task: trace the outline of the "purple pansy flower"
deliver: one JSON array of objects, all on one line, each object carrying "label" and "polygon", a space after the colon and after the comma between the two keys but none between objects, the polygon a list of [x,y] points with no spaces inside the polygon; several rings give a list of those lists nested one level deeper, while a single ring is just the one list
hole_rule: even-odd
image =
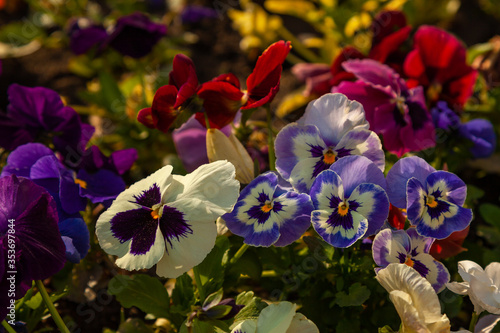
[{"label": "purple pansy flower", "polygon": [[215,220],[233,208],[239,189],[239,183],[235,179],[235,167],[227,161],[217,161],[200,167],[193,172],[185,176],[172,175],[172,166],[166,166],[144,179],[134,184],[120,194],[109,208],[99,218],[96,225],[96,233],[101,247],[109,254],[118,256],[116,263],[119,267],[129,270],[150,268],[157,263],[156,271],[159,276],[176,278],[201,262],[214,246],[217,233]]},{"label": "purple pansy flower", "polygon": [[272,172],[268,172],[259,176],[243,189],[233,210],[222,217],[230,231],[237,235],[244,237],[244,243],[255,246],[286,246],[300,238],[310,225],[310,215],[313,208],[309,195],[296,193],[292,190],[281,187],[278,183],[278,175]]},{"label": "purple pansy flower", "polygon": [[470,223],[472,219],[472,210],[463,208],[466,196],[466,184],[454,174],[444,171],[437,171],[421,158],[414,156],[401,159],[392,167],[387,176],[388,194],[391,202],[394,206],[407,209],[407,219],[415,226],[418,233],[423,236],[441,239],[448,237],[451,233],[465,229]]},{"label": "purple pansy flower", "polygon": [[431,109],[431,114],[433,122],[436,128],[439,128],[448,132],[458,129],[461,123],[460,118],[454,111],[447,107],[447,103],[443,101],[439,101],[434,108]]},{"label": "purple pansy flower", "polygon": [[64,106],[58,94],[53,90],[41,87],[30,88],[21,86],[13,83],[8,90],[9,99],[10,103],[7,108],[7,114],[0,114],[0,145],[8,150],[13,150],[17,147],[24,144],[42,139],[44,134],[50,134],[54,136],[52,141],[56,149],[64,155],[81,150],[93,134],[93,128],[92,126],[81,123],[79,115],[70,106]]},{"label": "purple pansy flower", "polygon": [[[31,280],[41,280],[51,276],[63,268],[65,261],[65,248],[57,226],[58,220],[56,205],[54,201],[47,191],[27,178],[12,176],[0,178],[0,294],[0,320],[5,318],[10,300],[7,296],[12,280],[16,286],[16,292],[15,299],[20,299],[31,286]],[[15,257],[11,257],[12,246],[15,246]]]},{"label": "purple pansy flower", "polygon": [[414,227],[405,231],[401,230],[392,231],[391,229],[384,229],[377,234],[373,242],[373,257],[376,264],[382,268],[384,268],[392,263],[398,263],[405,264],[415,269],[420,275],[428,280],[436,292],[440,292],[445,288],[445,284],[449,282],[450,276],[446,267],[440,262],[435,260],[429,253],[431,247],[435,239],[421,236],[417,232]]},{"label": "purple pansy flower", "polygon": [[383,173],[373,162],[362,156],[349,156],[341,159],[329,169],[319,174],[312,186],[310,194],[315,209],[312,213],[312,223],[315,229],[324,240],[335,247],[347,248],[364,236],[372,235],[381,228],[389,213],[389,201],[385,189],[385,179]]},{"label": "purple pansy flower", "polygon": [[366,121],[363,108],[358,102],[348,100],[344,94],[327,94],[308,104],[304,115],[297,122],[285,126],[278,134],[275,142],[276,160],[276,168],[283,178],[290,182],[297,191],[304,193],[308,193],[315,178],[319,173],[327,169],[338,160],[346,156],[355,155],[362,155],[373,161],[382,171],[385,166],[385,159],[380,140],[375,133],[367,129],[369,125]]},{"label": "purple pansy flower", "polygon": [[119,18],[109,36],[107,44],[122,54],[128,56],[135,58],[140,58],[150,53],[154,47],[162,37],[166,35],[167,30],[165,25],[156,23],[150,20],[144,13],[137,12],[130,15]]},{"label": "purple pansy flower", "polygon": [[181,19],[183,24],[189,24],[196,23],[204,19],[211,19],[218,18],[218,12],[213,8],[196,5],[189,5],[184,7],[181,13]]},{"label": "purple pansy flower", "polygon": [[72,21],[69,26],[68,32],[70,39],[70,47],[73,53],[77,55],[80,55],[85,53],[95,46],[99,47],[108,37],[106,30],[102,25],[98,25],[93,23],[87,18],[79,18]]},{"label": "purple pansy flower", "polygon": [[470,151],[475,158],[486,158],[490,156],[494,153],[496,146],[496,142],[497,140],[494,128],[491,122],[485,119],[474,119],[466,123],[461,124],[459,130],[459,134],[463,137],[471,141],[473,145],[470,149]]},{"label": "purple pansy flower", "polygon": [[435,130],[425,103],[425,97],[421,86],[409,89],[405,81],[392,68],[370,59],[350,60],[343,63],[343,67],[348,71],[356,75],[359,80],[355,82],[342,82],[338,87],[334,87],[332,91],[343,93],[349,98],[361,102],[366,112],[366,117],[372,130],[383,136],[385,148],[399,157],[410,151],[418,151],[435,146]]},{"label": "purple pansy flower", "polygon": [[84,169],[90,172],[95,172],[104,169],[112,171],[120,175],[122,175],[130,169],[135,161],[137,160],[138,156],[137,150],[133,148],[125,149],[112,152],[109,157],[103,154],[97,146],[90,146],[84,153],[79,163],[73,166],[76,168]]},{"label": "purple pansy flower", "polygon": [[[80,195],[81,189],[74,176],[73,172],[67,169],[58,161],[53,152],[42,144],[33,143],[24,145],[19,147],[10,154],[7,160],[7,164],[2,171],[1,176],[3,177],[13,175],[30,179],[47,190],[56,202],[59,218],[59,227],[66,249],[66,255],[68,260],[72,262],[77,263],[87,255],[90,246],[89,241],[89,232],[87,227],[79,212],[85,210],[87,200]],[[110,184],[107,178],[104,184]]]}]

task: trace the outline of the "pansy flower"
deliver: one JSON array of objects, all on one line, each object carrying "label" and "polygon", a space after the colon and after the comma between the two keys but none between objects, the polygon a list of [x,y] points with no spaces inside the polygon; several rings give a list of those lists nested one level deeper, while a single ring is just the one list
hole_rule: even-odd
[{"label": "pansy flower", "polygon": [[[87,201],[81,194],[83,181],[74,178],[74,173],[63,166],[50,149],[41,144],[31,143],[19,147],[10,154],[1,174],[2,177],[13,175],[30,179],[47,190],[55,201],[59,218],[58,226],[64,243],[66,247],[66,257],[69,261],[77,263],[86,256],[90,247],[90,240],[88,228],[80,214],[85,209]],[[105,177],[90,186],[91,191],[94,187],[102,188],[104,192],[113,192],[113,180]],[[125,187],[122,180],[118,191]],[[114,193],[112,197],[116,197],[119,193]]]},{"label": "pansy flower", "polygon": [[400,156],[409,151],[418,151],[435,146],[435,130],[429,113],[426,107],[423,91],[421,87],[409,89],[405,82],[394,70],[387,66],[370,59],[346,61],[343,65],[346,70],[356,75],[359,80],[355,82],[343,82],[331,91],[343,93],[349,98],[360,102],[364,107],[366,114],[366,118],[372,130],[383,136],[384,147],[390,152]]},{"label": "pansy flower", "polygon": [[297,122],[285,126],[278,134],[275,141],[276,161],[276,168],[283,178],[291,183],[296,190],[307,194],[315,178],[319,173],[327,169],[338,160],[348,155],[362,155],[373,161],[383,171],[385,164],[385,159],[380,140],[374,132],[369,131],[362,105],[355,101],[348,100],[346,96],[341,94],[327,94],[309,103],[304,114]]},{"label": "pansy flower", "polygon": [[360,238],[374,234],[381,228],[388,215],[389,209],[389,201],[385,189],[385,179],[382,171],[373,163],[363,156],[350,156],[341,159],[330,168],[319,174],[312,186],[310,193],[315,210],[311,213],[313,227],[323,239],[334,247],[346,248],[352,245]]},{"label": "pansy flower", "polygon": [[40,87],[29,88],[15,84],[11,84],[8,90],[9,99],[10,103],[7,108],[7,114],[0,113],[0,145],[8,150],[12,150],[21,145],[40,140],[51,138],[55,148],[65,156],[69,153],[76,151],[81,151],[94,132],[92,126],[81,123],[79,115],[70,106],[64,106],[58,94],[51,89]]},{"label": "pansy flower", "polygon": [[440,240],[436,240],[433,244],[429,252],[436,260],[439,260],[448,258],[453,257],[462,252],[468,250],[462,246],[469,232],[470,226],[468,227],[460,231],[453,232],[451,235],[444,239]]},{"label": "pansy flower", "polygon": [[437,27],[424,25],[419,28],[415,34],[413,50],[407,55],[404,65],[404,72],[408,78],[408,86],[413,87],[419,85],[425,88],[428,102],[434,103],[439,100],[443,100],[454,106],[462,107],[473,92],[473,87],[477,77],[477,71],[467,64],[466,59],[466,48],[458,39],[449,33]]},{"label": "pansy flower", "polygon": [[[241,91],[239,81],[237,77],[231,73],[221,75],[212,80],[201,85],[197,95],[204,100],[203,105],[209,119],[211,127],[220,128],[230,123],[234,118],[239,109],[251,109],[256,108],[271,102],[279,90],[282,69],[282,65],[286,58],[291,48],[290,42],[280,41],[273,44],[266,49],[258,59],[253,71],[246,80],[246,91]],[[204,125],[205,123],[204,114],[200,113],[195,117]]]},{"label": "pansy flower", "polygon": [[190,58],[182,54],[178,54],[174,57],[173,64],[173,68],[169,75],[169,84],[161,87],[156,91],[151,107],[145,108],[139,111],[137,119],[144,125],[152,129],[156,128],[161,131],[166,133],[182,110],[182,106],[194,95],[198,86],[198,80],[193,62]]},{"label": "pansy flower", "polygon": [[[58,220],[57,211],[55,202],[48,192],[28,179],[13,175],[0,178],[0,294],[0,320],[6,317],[10,299],[7,295],[12,288],[11,283],[15,283],[16,299],[21,298],[31,286],[31,280],[41,280],[51,276],[63,268],[65,261],[65,247],[57,226]],[[16,254],[13,259],[9,250],[11,243],[15,246]],[[14,274],[15,278],[7,280]]]},{"label": "pansy flower", "polygon": [[150,20],[149,17],[142,13],[137,12],[118,19],[109,36],[107,42],[107,44],[122,54],[128,56],[135,58],[140,58],[145,56],[151,52],[153,48],[166,33],[167,29],[165,25],[156,23]]},{"label": "pansy flower", "polygon": [[73,53],[77,55],[83,54],[87,52],[95,46],[99,47],[107,39],[108,35],[105,28],[101,25],[96,24],[92,22],[87,18],[79,18],[71,21],[69,25],[68,32],[70,39],[70,47]]},{"label": "pansy flower", "polygon": [[408,220],[415,226],[418,233],[423,236],[444,239],[454,232],[465,229],[470,223],[472,219],[472,211],[463,207],[466,196],[466,184],[454,174],[444,171],[437,171],[421,158],[413,156],[399,160],[387,174],[388,193],[391,203],[400,208],[406,208]]},{"label": "pansy flower", "polygon": [[200,167],[186,176],[172,175],[172,166],[167,165],[146,178],[134,184],[120,194],[109,208],[99,218],[96,225],[96,232],[101,248],[109,254],[118,256],[116,263],[119,267],[129,270],[134,270],[150,268],[156,264],[156,271],[159,276],[176,278],[201,262],[215,245],[216,231],[215,220],[233,208],[239,189],[239,184],[235,179],[235,170],[233,165],[225,161],[218,161]]},{"label": "pansy flower", "polygon": [[244,243],[255,246],[286,246],[300,238],[310,225],[310,214],[313,208],[309,195],[286,190],[278,184],[278,176],[272,172],[268,172],[259,176],[243,189],[233,210],[222,217],[230,231],[237,235],[244,237]]},{"label": "pansy flower", "polygon": [[419,235],[413,227],[405,231],[401,230],[392,231],[391,229],[385,229],[379,232],[375,237],[372,248],[374,261],[379,266],[384,268],[391,263],[398,263],[405,264],[415,269],[420,275],[428,280],[436,292],[440,292],[445,288],[445,284],[449,282],[450,276],[446,267],[441,263],[436,261],[429,253],[435,238],[424,237]]}]

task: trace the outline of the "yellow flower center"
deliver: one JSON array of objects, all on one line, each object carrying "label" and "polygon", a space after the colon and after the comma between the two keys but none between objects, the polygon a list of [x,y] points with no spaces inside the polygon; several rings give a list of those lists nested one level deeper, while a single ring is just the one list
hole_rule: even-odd
[{"label": "yellow flower center", "polygon": [[84,181],[80,179],[77,178],[73,181],[77,184],[84,189],[88,188],[87,187],[87,182]]},{"label": "yellow flower center", "polygon": [[411,267],[415,266],[414,265],[414,261],[411,258],[410,256],[407,256],[405,263],[407,265]]},{"label": "yellow flower center", "polygon": [[437,205],[438,204],[434,197],[431,195],[430,194],[427,198],[426,203],[426,205],[432,208],[435,208]]},{"label": "yellow flower center", "polygon": [[338,214],[342,216],[343,216],[347,215],[349,208],[348,204],[344,202],[341,202],[338,207]]},{"label": "yellow flower center", "polygon": [[442,91],[442,86],[441,84],[437,82],[434,82],[428,87],[427,92],[427,98],[431,101],[437,100]]},{"label": "yellow flower center", "polygon": [[159,208],[155,208],[157,209],[153,209],[151,212],[151,215],[153,219],[158,219],[160,217],[159,212]]},{"label": "yellow flower center", "polygon": [[331,150],[333,149],[328,149],[328,151],[324,153],[324,157],[323,160],[325,164],[332,164],[334,163],[336,159],[336,155],[334,151]]},{"label": "yellow flower center", "polygon": [[265,213],[267,213],[273,209],[273,206],[271,201],[266,201],[264,205],[261,208],[261,210]]}]

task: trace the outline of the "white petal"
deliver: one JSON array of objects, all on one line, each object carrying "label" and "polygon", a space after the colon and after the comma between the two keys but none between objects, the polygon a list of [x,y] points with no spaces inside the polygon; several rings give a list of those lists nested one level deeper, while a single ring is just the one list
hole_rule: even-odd
[{"label": "white petal", "polygon": [[485,271],[486,275],[492,280],[493,284],[500,288],[500,263],[498,262],[493,262],[486,266]]},{"label": "white petal", "polygon": [[467,295],[468,292],[470,287],[468,282],[461,282],[463,283],[455,282],[449,282],[451,283],[446,283],[446,287],[453,292],[460,295]]},{"label": "white petal", "polygon": [[214,246],[217,233],[217,229],[215,223],[191,223],[192,234],[186,234],[186,237],[180,237],[179,240],[175,239],[171,239],[172,247],[167,242],[167,252],[158,263],[156,272],[160,276],[164,277],[175,278],[186,272],[203,261],[204,259]]},{"label": "white petal", "polygon": [[239,183],[235,178],[235,169],[233,165],[226,161],[217,161],[212,163],[202,165],[197,169],[191,173],[185,176],[174,175],[173,180],[170,186],[162,192],[162,198],[163,202],[168,204],[180,199],[197,200],[203,207],[199,207],[207,214],[206,218],[215,221],[218,217],[231,210],[235,203],[238,197],[240,187]]},{"label": "white petal", "polygon": [[164,238],[158,225],[156,232],[155,240],[152,246],[148,252],[144,254],[139,255],[130,253],[130,247],[133,241],[129,242],[129,251],[123,257],[119,258],[115,262],[117,266],[127,270],[132,270],[147,269],[158,263],[165,253],[165,243]]},{"label": "white petal", "polygon": [[403,331],[404,332],[433,333],[426,326],[425,322],[420,318],[417,309],[413,305],[410,295],[400,290],[394,290],[389,293],[389,296],[395,307],[402,321]]},{"label": "white petal", "polygon": [[288,329],[295,314],[296,305],[292,303],[288,302],[281,302],[277,304],[272,304],[262,310],[261,314],[259,316],[257,326],[257,332],[276,333],[286,333]]},{"label": "white petal", "polygon": [[472,261],[468,260],[463,260],[458,263],[458,271],[463,280],[469,283],[471,279],[471,275],[477,275],[484,271],[483,270],[481,266],[480,266],[476,263]]},{"label": "white petal", "polygon": [[303,116],[296,122],[300,125],[316,125],[320,131],[322,137],[328,145],[332,144],[336,145],[349,130],[356,128],[361,128],[368,129],[369,125],[365,118],[365,113],[362,105],[355,101],[350,101],[345,95],[336,93],[337,94],[326,94],[315,100],[309,103]]},{"label": "white petal", "polygon": [[292,320],[290,326],[286,332],[287,333],[319,333],[319,329],[317,327],[311,320],[307,319],[304,315],[300,313],[296,313]]}]

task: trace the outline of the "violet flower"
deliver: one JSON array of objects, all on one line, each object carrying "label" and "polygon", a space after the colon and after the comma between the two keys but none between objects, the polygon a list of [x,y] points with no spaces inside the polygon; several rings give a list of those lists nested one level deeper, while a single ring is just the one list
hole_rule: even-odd
[{"label": "violet flower", "polygon": [[116,23],[108,39],[108,45],[124,55],[136,58],[140,58],[149,54],[161,38],[166,35],[167,30],[165,25],[156,23],[150,20],[146,15],[139,12],[137,12],[130,15],[119,18]]},{"label": "violet flower", "polygon": [[58,94],[53,90],[41,87],[31,88],[13,84],[8,88],[9,102],[7,109],[7,114],[0,113],[0,146],[8,150],[12,150],[21,145],[43,139],[45,135],[48,138],[52,137],[52,141],[56,149],[65,156],[75,151],[80,151],[93,134],[93,126],[81,123],[79,115],[70,106],[64,106]]},{"label": "violet flower", "polygon": [[89,19],[85,18],[79,18],[73,20],[70,24],[68,31],[68,34],[70,38],[70,47],[73,53],[77,55],[83,54],[87,52],[95,46],[100,47],[108,37],[106,30],[103,26],[92,23]]},{"label": "violet flower", "polygon": [[404,80],[391,68],[373,60],[367,59],[363,60],[352,60],[344,62],[343,66],[348,71],[356,75],[359,80],[355,82],[343,82],[331,91],[343,93],[350,99],[356,100],[362,104],[366,113],[366,118],[372,130],[383,136],[385,148],[390,152],[400,156],[409,151],[418,151],[435,146],[435,130],[425,103],[425,98],[421,86],[409,89]]},{"label": "violet flower", "polygon": [[[0,287],[0,321],[7,315],[7,307],[10,303],[11,298],[7,297],[11,282],[9,278],[14,277],[16,288],[15,300],[21,298],[31,286],[31,280],[41,280],[51,276],[63,268],[65,261],[65,248],[57,225],[58,221],[57,210],[55,202],[48,192],[28,179],[11,175],[11,176],[0,178]],[[15,256],[12,260],[8,255],[13,243],[15,247]]]},{"label": "violet flower", "polygon": [[196,23],[205,19],[211,19],[218,18],[218,14],[216,10],[212,8],[202,6],[194,5],[190,5],[192,6],[187,6],[182,10],[181,15],[181,19],[183,24],[191,24]]}]

